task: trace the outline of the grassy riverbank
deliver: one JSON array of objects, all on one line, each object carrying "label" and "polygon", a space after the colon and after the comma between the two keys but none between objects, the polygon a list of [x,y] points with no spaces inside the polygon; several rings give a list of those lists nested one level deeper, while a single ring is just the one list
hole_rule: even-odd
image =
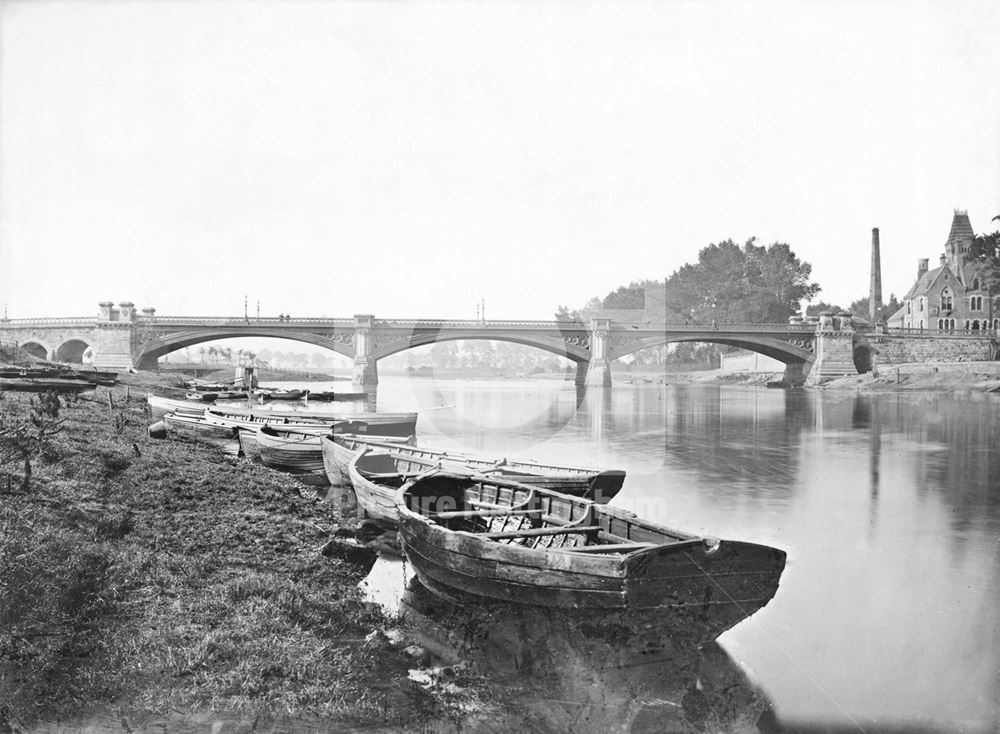
[{"label": "grassy riverbank", "polygon": [[[321,503],[291,477],[245,462],[226,458],[215,448],[147,437],[144,395],[151,382],[142,373],[113,388],[99,388],[95,397],[53,407],[23,394],[0,395],[0,457],[9,458],[0,472],[0,731],[59,721],[105,721],[108,728],[129,728],[156,715],[192,722],[204,717],[324,722],[337,728],[414,724],[442,712],[436,700],[406,678],[410,662],[401,652],[368,637],[387,622],[376,608],[364,602],[355,586],[368,569],[319,552],[338,519],[331,505]],[[19,439],[29,450],[30,475],[26,482],[23,456],[8,456]]]}]

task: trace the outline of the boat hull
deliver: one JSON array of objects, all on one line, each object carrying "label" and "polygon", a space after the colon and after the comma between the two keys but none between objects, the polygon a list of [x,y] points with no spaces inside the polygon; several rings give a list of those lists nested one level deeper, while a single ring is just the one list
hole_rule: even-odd
[{"label": "boat hull", "polygon": [[[569,524],[545,525],[507,537],[490,539],[485,532],[455,531],[409,508],[404,487],[397,495],[397,521],[403,549],[421,583],[443,598],[488,603],[503,602],[616,616],[619,623],[685,636],[701,642],[713,639],[764,606],[775,595],[786,558],[782,550],[752,543],[686,536],[612,508],[567,503],[557,497],[538,511],[541,517]],[[591,543],[585,536],[611,535],[612,529],[634,539],[622,545]],[[569,528],[569,532],[546,534],[546,528]],[[620,530],[623,522],[631,523],[629,530]],[[591,552],[603,547],[610,548],[605,552]]]},{"label": "boat hull", "polygon": [[325,476],[319,435],[275,435],[263,427],[256,432],[256,443],[260,458],[265,466],[296,474],[321,474]]}]

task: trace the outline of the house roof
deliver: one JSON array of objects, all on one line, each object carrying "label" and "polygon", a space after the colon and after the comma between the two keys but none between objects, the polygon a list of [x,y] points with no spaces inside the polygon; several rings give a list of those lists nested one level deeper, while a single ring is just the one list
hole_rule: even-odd
[{"label": "house roof", "polygon": [[904,297],[904,301],[912,298],[923,295],[927,292],[942,272],[948,266],[941,266],[936,268],[929,270],[922,275],[911,288]]}]

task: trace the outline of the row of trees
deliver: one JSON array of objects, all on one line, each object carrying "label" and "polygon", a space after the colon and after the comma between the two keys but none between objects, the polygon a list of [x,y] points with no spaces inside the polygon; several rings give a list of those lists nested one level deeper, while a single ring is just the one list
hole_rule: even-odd
[{"label": "row of trees", "polygon": [[741,246],[730,239],[701,249],[696,263],[684,265],[664,280],[642,280],[619,288],[603,298],[593,298],[580,309],[571,310],[561,305],[556,312],[556,319],[588,321],[591,317],[604,315],[622,320],[687,322],[694,323],[726,322],[735,323],[782,323],[799,310],[799,304],[814,297],[820,290],[820,285],[810,281],[812,266],[800,260],[786,243],[777,242],[767,246],[759,245],[753,237]]}]

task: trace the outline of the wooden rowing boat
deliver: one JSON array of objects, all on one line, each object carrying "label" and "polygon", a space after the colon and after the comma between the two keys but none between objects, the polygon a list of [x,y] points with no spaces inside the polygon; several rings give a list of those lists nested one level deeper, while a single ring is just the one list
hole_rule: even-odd
[{"label": "wooden rowing boat", "polygon": [[117,382],[117,373],[90,369],[78,369],[62,366],[33,366],[27,367],[9,366],[0,368],[0,378],[53,379],[73,380],[92,383],[96,385],[111,386]]},{"label": "wooden rowing boat", "polygon": [[290,390],[270,390],[258,391],[258,394],[265,400],[290,401],[294,401],[301,400],[307,393],[303,390],[294,389]]},{"label": "wooden rowing boat", "polygon": [[0,391],[23,392],[34,392],[79,393],[96,390],[97,384],[74,379],[48,378],[0,378]]},{"label": "wooden rowing boat", "polygon": [[345,391],[314,391],[306,390],[306,399],[309,401],[320,401],[324,402],[337,401],[363,400],[367,395],[362,391],[349,392]]},{"label": "wooden rowing boat", "polygon": [[161,421],[168,413],[185,414],[197,416],[203,415],[205,410],[204,403],[176,399],[147,394],[147,410],[152,421]]},{"label": "wooden rowing boat", "polygon": [[467,454],[441,451],[420,446],[389,443],[382,438],[359,435],[333,437],[322,444],[328,476],[334,485],[349,475],[348,466],[355,453],[365,447],[390,452],[425,461],[433,465],[444,465],[457,468],[463,465],[476,472],[527,483],[555,491],[589,498],[605,504],[621,490],[626,474],[621,470],[606,470],[545,464],[536,462],[472,456]]},{"label": "wooden rowing boat", "polygon": [[166,427],[168,435],[174,435],[191,441],[213,445],[223,449],[229,453],[237,454],[239,446],[236,429],[207,421],[203,416],[196,416],[180,413],[169,413],[162,418]]},{"label": "wooden rowing boat", "polygon": [[[349,430],[345,428],[344,432],[407,437],[414,434],[418,416],[416,412],[402,413],[361,413],[353,414],[298,410],[274,410],[262,408],[242,408],[216,405],[210,409],[213,415],[264,423],[318,423],[331,425],[335,423],[353,424],[354,428]],[[152,421],[160,420],[168,413],[185,413],[193,415],[203,415],[205,404],[156,396],[149,394],[146,399]]]},{"label": "wooden rowing boat", "polygon": [[307,422],[299,423],[293,422],[286,418],[270,423],[260,420],[254,420],[244,417],[230,416],[212,409],[205,411],[205,418],[210,422],[234,428],[238,431],[238,436],[244,456],[253,461],[261,460],[257,437],[257,432],[262,426],[269,425],[284,432],[293,431],[298,434],[305,434],[318,436],[326,434],[336,430],[349,430],[353,424],[349,422]]},{"label": "wooden rowing boat", "polygon": [[419,579],[429,590],[451,601],[501,601],[600,613],[603,618],[641,627],[689,635],[703,641],[712,639],[764,606],[775,595],[785,562],[785,552],[768,546],[692,535],[639,518],[625,510],[515,482],[439,471],[409,480],[395,495],[401,543]]},{"label": "wooden rowing boat", "polygon": [[397,517],[396,504],[396,494],[400,487],[413,476],[429,471],[434,471],[439,468],[436,462],[415,457],[410,457],[389,451],[375,450],[367,446],[362,446],[352,457],[348,465],[348,474],[359,504],[367,516],[383,524],[395,526]]},{"label": "wooden rowing boat", "polygon": [[335,486],[349,486],[351,482],[349,471],[349,465],[356,453],[366,446],[387,451],[402,445],[414,445],[416,436],[401,437],[385,436],[368,436],[344,432],[323,436],[320,442],[325,471],[331,484]]},{"label": "wooden rowing boat", "polygon": [[325,476],[320,442],[321,436],[316,434],[314,428],[306,426],[305,430],[265,424],[258,427],[256,433],[257,450],[264,465],[284,471],[299,474],[317,473]]}]

